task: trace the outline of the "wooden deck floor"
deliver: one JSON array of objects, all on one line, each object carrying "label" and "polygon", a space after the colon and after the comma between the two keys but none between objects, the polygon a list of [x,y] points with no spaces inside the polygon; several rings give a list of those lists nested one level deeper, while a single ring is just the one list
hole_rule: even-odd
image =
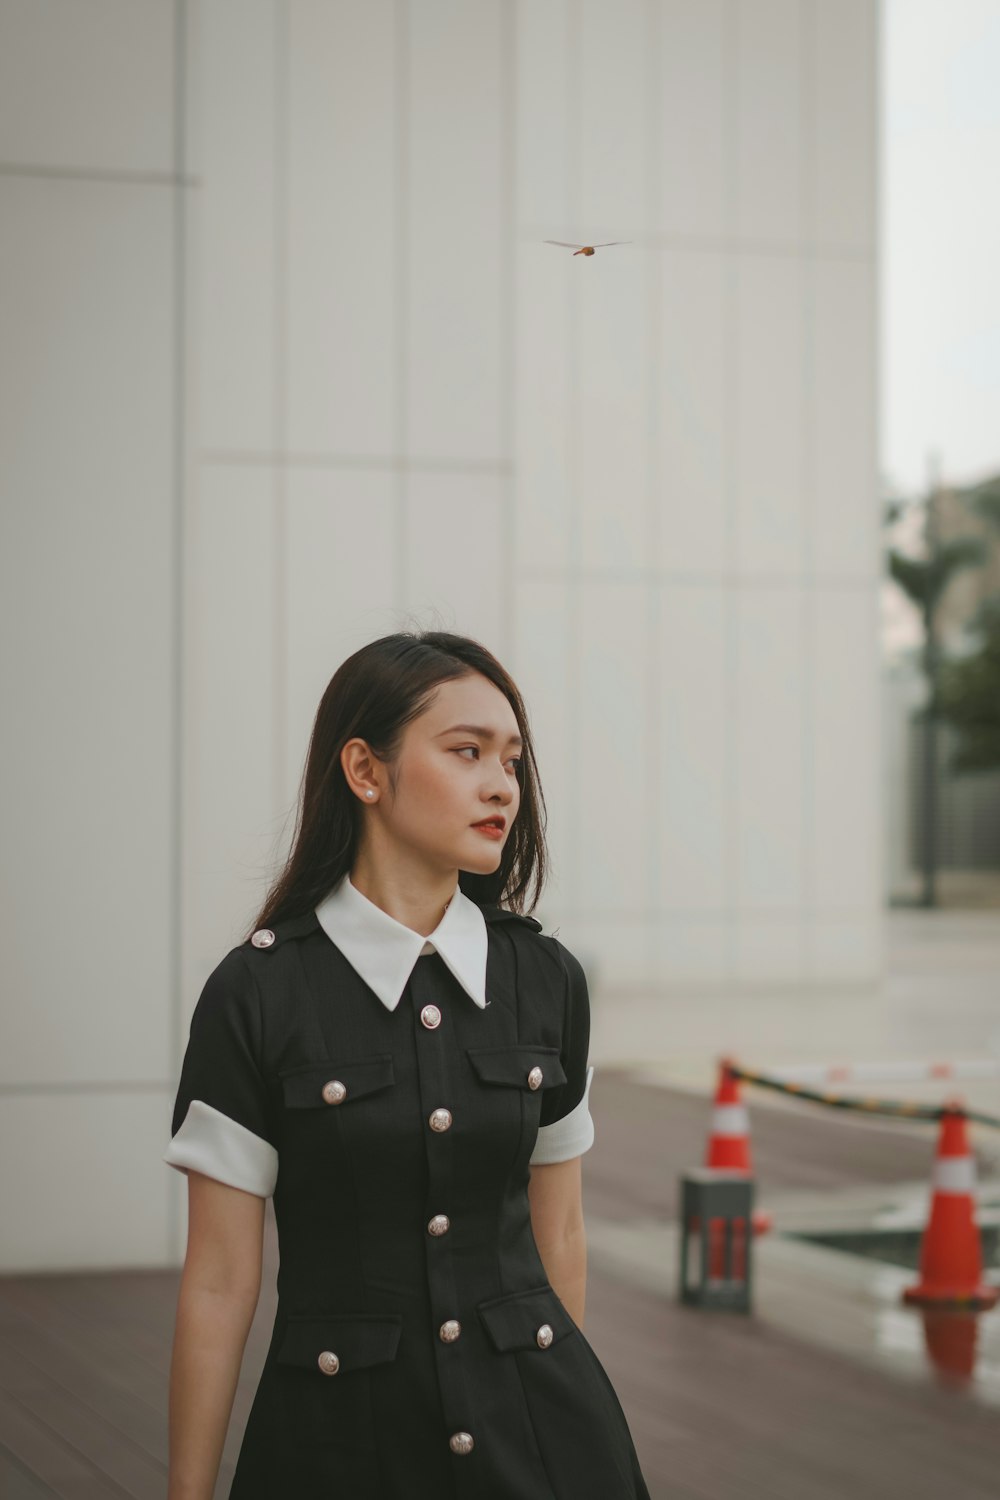
[{"label": "wooden deck floor", "polygon": [[[996,1500],[1000,1467],[1000,1425],[995,1411],[952,1393],[893,1380],[737,1314],[702,1314],[590,1271],[585,1331],[609,1372],[629,1419],[653,1500],[938,1500]],[[160,1500],[165,1496],[167,1384],[177,1280],[171,1272],[0,1278],[0,1496],[5,1500]],[[606,1070],[591,1092],[599,1138],[585,1160],[585,1208],[600,1215],[673,1217],[678,1171],[702,1159],[706,1102],[682,1093],[636,1085]],[[794,1130],[778,1110],[758,1110],[754,1117],[754,1148],[761,1203],[771,1189],[919,1178],[928,1167],[930,1137],[917,1126],[894,1133],[817,1111],[797,1117]],[[224,1500],[270,1329],[274,1298],[265,1291],[252,1332],[216,1495]],[[273,1283],[275,1239],[269,1215],[267,1286]]]}]

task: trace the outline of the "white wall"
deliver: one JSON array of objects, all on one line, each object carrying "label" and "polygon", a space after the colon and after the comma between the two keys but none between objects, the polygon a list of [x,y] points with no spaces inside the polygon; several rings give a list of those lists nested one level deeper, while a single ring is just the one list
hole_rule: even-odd
[{"label": "white wall", "polygon": [[178,672],[179,424],[183,200],[190,191],[178,184],[178,28],[172,4],[98,0],[84,7],[41,0],[2,0],[0,7],[0,492],[4,531],[0,555],[0,645],[5,721],[2,776],[4,974],[0,1066],[0,1269],[154,1263],[163,1257],[175,1207],[157,1164],[179,1012],[178,840],[179,688]]},{"label": "white wall", "polygon": [[[88,1214],[72,1263],[151,1263],[180,1251],[181,1181],[159,1164],[191,1007],[206,973],[239,936],[288,837],[312,714],[342,657],[379,633],[436,624],[480,636],[510,666],[528,697],[548,799],[555,876],[538,914],[593,966],[597,1057],[635,1048],[639,1015],[647,1051],[675,1047],[699,992],[737,1000],[785,985],[803,994],[830,982],[863,988],[879,978],[882,909],[875,446],[877,4],[872,0],[191,0],[186,7],[95,0],[72,37],[52,0],[3,1],[9,39],[0,84],[5,236],[18,246],[20,273],[3,277],[15,335],[2,343],[3,380],[27,411],[3,475],[19,521],[18,584],[3,593],[19,633],[9,649],[26,734],[14,748],[11,860],[21,1005],[0,1091],[3,1140],[5,1186],[33,1206],[7,1264],[66,1262],[66,1203]],[[94,613],[55,633],[52,604],[98,591]],[[547,238],[632,241],[587,259],[542,243]],[[82,476],[91,487],[87,526],[78,509]],[[86,233],[68,218],[84,202]]]}]

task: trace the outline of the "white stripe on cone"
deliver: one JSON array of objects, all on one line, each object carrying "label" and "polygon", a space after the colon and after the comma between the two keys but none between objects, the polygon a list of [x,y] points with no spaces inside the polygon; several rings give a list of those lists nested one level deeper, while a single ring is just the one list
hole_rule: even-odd
[{"label": "white stripe on cone", "polygon": [[711,1122],[712,1134],[725,1137],[735,1137],[746,1136],[749,1132],[749,1124],[747,1111],[745,1105],[724,1105],[715,1107],[712,1112]]},{"label": "white stripe on cone", "polygon": [[973,1158],[969,1156],[962,1157],[940,1157],[935,1159],[932,1170],[932,1189],[946,1193],[963,1195],[973,1193],[975,1186],[975,1175]]}]

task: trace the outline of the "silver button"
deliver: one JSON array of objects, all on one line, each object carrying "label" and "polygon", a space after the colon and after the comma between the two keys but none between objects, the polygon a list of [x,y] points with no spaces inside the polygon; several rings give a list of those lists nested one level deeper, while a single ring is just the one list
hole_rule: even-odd
[{"label": "silver button", "polygon": [[333,1351],[323,1351],[318,1357],[318,1365],[322,1372],[327,1375],[332,1375],[338,1373],[340,1366],[340,1362],[338,1356]]},{"label": "silver button", "polygon": [[263,928],[254,932],[251,938],[252,945],[258,948],[267,948],[274,944],[275,940],[275,934],[271,929]]},{"label": "silver button", "polygon": [[426,1028],[431,1029],[437,1028],[440,1024],[441,1020],[441,1011],[436,1005],[428,1004],[421,1009],[420,1016],[421,1022]]},{"label": "silver button", "polygon": [[429,1233],[434,1236],[440,1236],[446,1233],[450,1227],[450,1220],[448,1216],[444,1214],[437,1214],[430,1219],[427,1226]]},{"label": "silver button", "polygon": [[474,1445],[474,1441],[471,1434],[465,1431],[460,1431],[451,1435],[449,1441],[449,1445],[452,1451],[458,1454],[468,1454],[472,1449]]},{"label": "silver button", "polygon": [[439,1335],[442,1341],[447,1342],[453,1342],[459,1337],[461,1330],[461,1323],[456,1319],[448,1319],[440,1326]]},{"label": "silver button", "polygon": [[552,1327],[546,1323],[543,1323],[536,1332],[536,1341],[539,1347],[546,1348],[550,1346],[553,1340],[554,1335]]},{"label": "silver button", "polygon": [[447,1108],[441,1107],[434,1110],[429,1117],[430,1128],[435,1131],[442,1132],[450,1128],[452,1121],[452,1114]]},{"label": "silver button", "polygon": [[346,1086],[339,1079],[333,1079],[324,1084],[321,1092],[324,1100],[329,1104],[340,1104],[345,1098],[347,1094]]},{"label": "silver button", "polygon": [[527,1076],[528,1085],[532,1090],[536,1090],[541,1084],[543,1080],[543,1073],[541,1068],[537,1065],[532,1068]]}]

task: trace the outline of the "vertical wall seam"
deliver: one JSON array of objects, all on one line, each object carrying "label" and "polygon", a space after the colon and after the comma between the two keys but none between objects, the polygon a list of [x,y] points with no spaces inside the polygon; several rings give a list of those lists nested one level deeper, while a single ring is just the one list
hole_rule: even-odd
[{"label": "vertical wall seam", "polygon": [[817,261],[814,251],[816,228],[815,178],[817,159],[815,132],[817,112],[813,66],[816,53],[816,0],[800,0],[800,156],[800,233],[803,243],[799,264],[801,269],[802,429],[800,462],[800,500],[802,580],[800,666],[807,689],[801,695],[802,821],[800,839],[803,906],[798,922],[800,975],[804,981],[813,974],[815,953],[814,913],[817,881],[814,811],[815,754],[815,724],[820,690],[816,670],[817,605],[815,576],[816,435],[815,426],[816,324],[815,320]]},{"label": "vertical wall seam", "polygon": [[[582,657],[580,641],[581,542],[580,535],[582,520],[579,447],[581,434],[580,325],[579,277],[568,277],[569,302],[567,353],[569,373],[569,443],[567,457],[568,499],[568,558],[566,608],[567,633],[568,719],[570,753],[568,806],[575,811],[583,805],[580,745],[582,726]],[[573,233],[582,232],[581,173],[582,105],[581,44],[581,0],[569,0],[567,15],[567,198]],[[563,901],[575,913],[581,906],[580,851],[580,817],[571,814],[564,832],[568,880]]]},{"label": "vertical wall seam", "polygon": [[737,131],[739,75],[738,53],[739,35],[738,0],[727,0],[724,23],[724,106],[726,247],[723,252],[725,303],[723,318],[723,482],[725,515],[723,603],[725,648],[723,717],[728,732],[724,735],[725,841],[723,906],[726,914],[723,982],[734,983],[738,972],[738,933],[739,911],[738,844],[740,805],[738,774],[738,751],[742,726],[738,721],[738,626],[743,584],[738,572],[736,533],[737,383],[740,248],[738,237],[740,225],[737,211],[738,171]]},{"label": "vertical wall seam", "polygon": [[395,197],[396,231],[394,238],[394,262],[396,367],[394,405],[395,482],[393,488],[394,519],[393,534],[393,594],[397,609],[401,610],[407,597],[409,582],[406,561],[406,540],[408,483],[405,458],[408,415],[408,298],[407,275],[410,230],[409,215],[409,170],[408,147],[410,103],[408,0],[396,0],[394,33],[395,51]]},{"label": "vertical wall seam", "polygon": [[[660,354],[662,308],[661,281],[664,274],[664,251],[654,247],[652,236],[662,223],[661,108],[662,47],[660,0],[648,0],[646,11],[646,221],[643,227],[647,309],[647,335],[646,554],[654,569],[644,587],[646,607],[646,690],[645,738],[646,802],[653,812],[645,827],[647,871],[645,905],[657,914],[662,908],[663,799],[664,767],[659,761],[664,716],[670,706],[662,704],[662,624],[666,586],[657,582],[662,561],[660,514],[663,485],[658,419],[662,406],[662,374]],[[646,973],[652,985],[659,979],[659,918],[646,923]]]},{"label": "vertical wall seam", "polygon": [[273,325],[272,444],[274,455],[272,499],[273,676],[272,765],[274,809],[284,807],[287,803],[285,752],[289,719],[288,679],[287,500],[287,472],[288,396],[287,385],[288,335],[288,161],[289,29],[289,0],[275,0],[274,119],[273,205],[274,220]]},{"label": "vertical wall seam", "polygon": [[501,191],[504,250],[501,263],[500,309],[501,366],[499,415],[501,462],[507,464],[508,471],[500,480],[502,576],[501,623],[501,649],[506,654],[512,652],[516,641],[516,542],[517,538],[516,505],[518,480],[514,447],[514,407],[516,290],[514,276],[517,249],[516,214],[516,4],[503,2],[500,9],[501,41]]},{"label": "vertical wall seam", "polygon": [[[872,407],[869,449],[873,536],[871,564],[875,575],[870,598],[870,630],[877,663],[874,689],[876,696],[876,764],[884,768],[887,744],[886,708],[881,669],[881,597],[884,566],[881,514],[881,435],[883,423],[881,369],[882,361],[882,255],[884,239],[881,230],[883,196],[881,190],[883,172],[881,114],[884,91],[882,87],[886,6],[877,2],[869,12],[872,28],[865,36],[872,60],[869,78],[870,126],[873,161],[868,209],[870,230],[875,239],[870,244],[869,283],[871,294],[868,352]],[[875,836],[877,912],[889,899],[890,857],[887,837]],[[879,945],[875,960],[875,979],[882,979],[886,965],[886,923],[876,921]],[[884,770],[880,770],[880,780],[876,788],[881,814],[877,825],[881,831],[885,826],[885,799]]]},{"label": "vertical wall seam", "polygon": [[[187,220],[186,152],[187,148],[185,105],[187,81],[186,52],[187,25],[186,0],[175,0],[173,36],[173,165],[172,206],[173,347],[172,351],[173,421],[171,495],[171,714],[170,861],[170,886],[167,918],[168,940],[167,968],[170,1078],[175,1080],[180,1075],[183,1006],[181,988],[183,811],[184,695],[184,521],[186,429],[186,386],[184,362],[187,356],[185,255]],[[175,1184],[168,1183],[166,1213],[168,1254],[181,1255],[179,1197]]]}]

